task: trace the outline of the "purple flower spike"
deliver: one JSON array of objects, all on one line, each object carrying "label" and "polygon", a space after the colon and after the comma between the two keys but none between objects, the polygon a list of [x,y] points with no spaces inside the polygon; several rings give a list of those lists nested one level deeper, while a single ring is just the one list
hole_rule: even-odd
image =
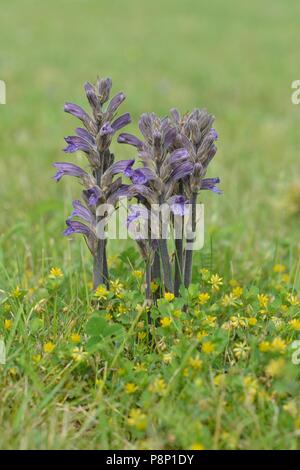
[{"label": "purple flower spike", "polygon": [[57,162],[52,165],[57,168],[57,171],[53,178],[58,182],[64,176],[84,177],[84,176],[88,174],[81,168],[71,163],[61,162]]},{"label": "purple flower spike", "polygon": [[131,134],[125,133],[123,133],[119,135],[118,140],[119,143],[123,143],[134,146],[135,147],[139,149],[142,149],[143,145],[143,142],[139,139],[133,135]]},{"label": "purple flower spike", "polygon": [[96,221],[93,215],[90,211],[90,210],[85,207],[79,200],[75,200],[74,202],[73,200],[73,207],[74,209],[69,219],[69,220],[73,218],[74,217],[79,217],[89,223],[92,224]]},{"label": "purple flower spike", "polygon": [[220,179],[217,177],[215,178],[207,178],[202,180],[201,185],[201,190],[210,190],[218,194],[222,194],[222,191],[215,185],[220,183]]},{"label": "purple flower spike", "polygon": [[129,113],[125,113],[125,114],[121,116],[114,121],[111,126],[115,132],[119,130],[127,125],[131,122],[131,117]]}]

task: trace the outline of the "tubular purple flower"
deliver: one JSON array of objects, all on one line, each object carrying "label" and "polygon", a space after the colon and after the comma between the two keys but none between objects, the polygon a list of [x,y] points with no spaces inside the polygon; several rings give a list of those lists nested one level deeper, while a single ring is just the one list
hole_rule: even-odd
[{"label": "tubular purple flower", "polygon": [[77,151],[82,151],[86,153],[88,153],[91,149],[90,144],[85,140],[80,137],[76,136],[69,136],[64,138],[68,146],[62,150],[67,153],[73,153]]},{"label": "tubular purple flower", "polygon": [[93,206],[97,204],[99,200],[102,196],[102,192],[100,188],[97,186],[95,186],[93,187],[83,191],[84,195],[85,199],[86,197],[87,203],[91,206]]},{"label": "tubular purple flower", "polygon": [[91,224],[95,223],[95,218],[91,211],[86,207],[82,204],[80,200],[74,200],[73,202],[73,206],[74,210],[69,218],[69,220],[73,218],[74,217],[79,217],[87,222]]},{"label": "tubular purple flower", "polygon": [[112,128],[114,132],[118,131],[119,130],[127,125],[131,122],[131,117],[129,113],[125,113],[114,121],[111,125]]},{"label": "tubular purple flower", "polygon": [[213,140],[217,141],[218,139],[218,135],[217,131],[213,128],[212,127],[210,132],[213,138]]},{"label": "tubular purple flower", "polygon": [[90,121],[91,119],[89,115],[83,110],[83,108],[78,105],[71,103],[66,103],[64,107],[64,111],[76,117],[85,123]]},{"label": "tubular purple flower", "polygon": [[100,132],[100,136],[114,135],[114,130],[111,125],[110,122],[106,122],[101,128],[99,134]]},{"label": "tubular purple flower", "polygon": [[95,145],[95,140],[87,130],[82,128],[76,128],[76,132],[77,136],[85,140],[90,143],[90,144]]},{"label": "tubular purple flower", "polygon": [[166,132],[164,136],[164,140],[163,144],[164,146],[164,150],[167,151],[174,142],[175,139],[177,135],[177,132],[175,128],[169,128]]},{"label": "tubular purple flower", "polygon": [[125,133],[123,133],[119,135],[118,139],[118,143],[123,143],[134,146],[135,147],[141,150],[143,147],[143,142],[139,139],[133,135],[131,134]]},{"label": "tubular purple flower", "polygon": [[184,216],[187,213],[188,209],[188,202],[183,195],[178,195],[171,197],[168,202],[172,211],[174,215]]},{"label": "tubular purple flower", "polygon": [[150,141],[152,137],[152,118],[151,114],[147,113],[143,113],[140,118],[139,121],[139,128],[142,134],[146,140]]},{"label": "tubular purple flower", "polygon": [[87,236],[89,236],[94,235],[93,231],[86,225],[81,222],[68,219],[67,218],[66,223],[68,227],[64,232],[64,236],[69,236],[76,233],[77,234],[83,234]]},{"label": "tubular purple flower", "polygon": [[84,85],[84,87],[86,94],[88,100],[92,108],[95,110],[99,109],[99,100],[96,94],[94,86],[91,83],[87,82]]},{"label": "tubular purple flower", "polygon": [[111,78],[107,78],[105,79],[99,79],[97,85],[98,85],[99,97],[101,104],[103,104],[108,101],[110,93],[111,88],[112,86],[112,82]]},{"label": "tubular purple flower", "polygon": [[200,189],[203,190],[210,190],[218,194],[222,194],[222,191],[215,185],[220,183],[220,178],[216,177],[217,178],[207,178],[202,180]]},{"label": "tubular purple flower", "polygon": [[83,170],[83,169],[78,166],[71,163],[61,162],[57,162],[52,164],[57,170],[56,174],[52,177],[58,182],[64,176],[84,177],[89,175]]},{"label": "tubular purple flower", "polygon": [[131,174],[131,168],[134,163],[133,159],[129,160],[123,160],[116,162],[113,164],[106,170],[101,179],[101,183],[102,187],[108,187],[112,184],[113,176],[119,173],[123,173],[127,175]]},{"label": "tubular purple flower", "polygon": [[121,104],[125,99],[127,97],[123,94],[125,93],[120,92],[112,98],[107,108],[107,112],[106,110],[107,115],[111,117],[116,111]]},{"label": "tubular purple flower", "polygon": [[173,181],[177,181],[184,178],[189,175],[190,175],[193,170],[193,164],[189,161],[185,161],[184,159],[184,161],[174,165],[171,173],[169,176],[168,180]]},{"label": "tubular purple flower", "polygon": [[146,168],[140,168],[135,170],[131,170],[131,174],[129,176],[131,180],[134,184],[146,184],[148,181],[156,179],[156,176],[150,169]]},{"label": "tubular purple flower", "polygon": [[189,155],[188,150],[184,148],[180,148],[175,150],[171,153],[169,158],[168,161],[171,165],[176,163],[180,161],[188,159]]}]

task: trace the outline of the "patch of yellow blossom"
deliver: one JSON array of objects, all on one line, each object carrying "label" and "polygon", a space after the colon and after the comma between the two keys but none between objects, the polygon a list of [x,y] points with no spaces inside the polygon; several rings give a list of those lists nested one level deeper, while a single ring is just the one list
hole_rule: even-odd
[{"label": "patch of yellow blossom", "polygon": [[62,270],[58,267],[53,267],[50,269],[49,276],[47,276],[51,279],[55,279],[62,278],[64,276]]}]

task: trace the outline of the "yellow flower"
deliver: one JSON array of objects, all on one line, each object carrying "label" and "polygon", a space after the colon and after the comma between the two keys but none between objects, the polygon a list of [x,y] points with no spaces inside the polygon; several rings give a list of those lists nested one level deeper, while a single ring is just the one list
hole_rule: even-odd
[{"label": "yellow flower", "polygon": [[267,366],[265,370],[267,375],[273,377],[281,376],[284,372],[285,362],[283,358],[282,358],[275,360],[271,360]]},{"label": "yellow flower", "polygon": [[112,314],[108,313],[107,312],[104,316],[105,319],[109,321],[113,319],[113,318]]},{"label": "yellow flower", "polygon": [[294,418],[296,418],[298,413],[298,411],[297,402],[294,400],[290,400],[284,405],[283,406],[283,410],[287,412],[289,414]]},{"label": "yellow flower", "polygon": [[215,348],[215,345],[211,342],[209,341],[207,341],[203,343],[202,348],[202,352],[206,354],[210,354],[214,352]]},{"label": "yellow flower", "polygon": [[248,324],[251,326],[255,326],[257,323],[257,319],[254,317],[250,317],[248,320]]},{"label": "yellow flower", "polygon": [[300,320],[298,319],[291,319],[293,320],[289,321],[289,323],[294,330],[299,331],[300,331]]},{"label": "yellow flower", "polygon": [[173,357],[172,353],[165,353],[163,356],[163,362],[166,364],[170,364],[172,361]]},{"label": "yellow flower", "polygon": [[276,273],[282,273],[286,271],[286,266],[282,264],[275,264],[273,268],[273,271]]},{"label": "yellow flower", "polygon": [[235,287],[232,291],[233,296],[236,298],[240,298],[242,296],[243,292],[243,288],[239,286]]},{"label": "yellow flower", "polygon": [[218,374],[213,378],[213,380],[214,384],[217,386],[223,385],[225,383],[226,375],[222,373]]},{"label": "yellow flower", "polygon": [[209,294],[204,292],[205,293],[200,293],[198,297],[198,302],[201,304],[199,305],[203,305],[209,301],[210,297],[210,295]]},{"label": "yellow flower", "polygon": [[159,286],[155,281],[152,281],[150,285],[151,292],[154,293],[158,290]]},{"label": "yellow flower", "polygon": [[208,333],[205,331],[199,331],[196,336],[198,341],[202,341],[203,339],[204,338],[208,336]]},{"label": "yellow flower", "polygon": [[138,372],[142,372],[147,371],[147,368],[145,364],[143,363],[138,363],[132,368]]},{"label": "yellow flower", "polygon": [[290,279],[290,278],[289,274],[286,273],[282,275],[281,278],[282,282],[286,284],[289,283]]},{"label": "yellow flower", "polygon": [[121,314],[125,314],[127,312],[127,308],[126,305],[122,304],[121,303],[118,307],[118,313]]},{"label": "yellow flower", "polygon": [[139,270],[134,270],[133,272],[133,276],[137,279],[142,279],[143,277],[143,272]]},{"label": "yellow flower", "polygon": [[164,298],[169,302],[173,301],[175,297],[173,293],[169,292],[167,292],[164,294]]},{"label": "yellow flower", "polygon": [[283,340],[279,337],[277,337],[272,341],[271,346],[272,351],[277,352],[283,353],[284,352],[286,348],[286,344],[284,340]]},{"label": "yellow flower", "polygon": [[190,450],[199,451],[205,450],[205,448],[202,443],[196,442],[197,443],[193,443],[190,447]]},{"label": "yellow flower", "polygon": [[38,355],[33,355],[32,357],[32,361],[37,364],[41,361],[42,357],[40,354],[36,354]]},{"label": "yellow flower", "polygon": [[193,358],[190,358],[188,362],[189,366],[193,369],[198,370],[202,367],[203,361],[197,357]]},{"label": "yellow flower", "polygon": [[71,342],[76,344],[79,343],[80,343],[81,339],[80,335],[76,333],[75,333],[71,335],[70,338]]},{"label": "yellow flower", "polygon": [[230,318],[230,322],[232,326],[232,327],[237,328],[241,327],[243,328],[247,327],[247,322],[246,318],[239,316],[241,315],[237,315],[235,316],[231,316]]},{"label": "yellow flower", "polygon": [[95,293],[94,294],[97,299],[101,300],[105,300],[109,294],[109,292],[104,285],[99,285],[95,291]]},{"label": "yellow flower", "polygon": [[49,278],[52,279],[62,278],[63,277],[63,273],[61,269],[57,267],[52,267],[49,274]]},{"label": "yellow flower", "polygon": [[250,350],[249,345],[248,347],[246,341],[237,343],[233,349],[234,354],[237,359],[244,359],[247,357]]},{"label": "yellow flower", "polygon": [[124,388],[126,393],[129,394],[133,394],[138,390],[138,386],[135,384],[131,382],[127,382],[129,383],[125,384]]},{"label": "yellow flower", "polygon": [[271,347],[270,343],[268,342],[270,341],[264,341],[259,344],[259,348],[260,352],[266,352],[270,351]]},{"label": "yellow flower", "polygon": [[180,318],[182,315],[182,311],[179,309],[175,309],[173,312],[173,316],[177,318]]},{"label": "yellow flower", "polygon": [[146,332],[142,331],[140,332],[138,332],[138,339],[141,340],[145,339],[146,335]]},{"label": "yellow flower", "polygon": [[124,287],[122,283],[118,280],[120,279],[116,279],[115,281],[111,281],[110,284],[110,289],[114,294],[118,295],[122,293]]},{"label": "yellow flower", "polygon": [[209,270],[205,268],[201,268],[199,271],[202,277],[202,279],[206,281],[209,277],[210,273]]},{"label": "yellow flower", "polygon": [[300,299],[296,296],[289,293],[287,296],[287,299],[290,304],[290,305],[295,306],[299,306],[300,304]]},{"label": "yellow flower", "polygon": [[165,393],[167,387],[165,382],[164,379],[160,378],[156,378],[153,383],[153,384],[150,385],[149,390],[154,393],[156,393],[162,395]]},{"label": "yellow flower", "polygon": [[172,322],[171,318],[167,317],[164,317],[160,319],[160,322],[161,326],[165,328],[165,327],[169,327],[170,326]]},{"label": "yellow flower", "polygon": [[269,302],[270,300],[268,295],[262,294],[258,294],[258,296],[257,297],[261,308],[262,308],[266,309],[269,304]]},{"label": "yellow flower", "polygon": [[229,293],[231,294],[226,294],[222,297],[221,302],[222,306],[226,307],[231,306],[236,306],[237,304],[237,299],[234,295],[233,293]]},{"label": "yellow flower", "polygon": [[219,291],[221,285],[222,287],[223,283],[223,278],[221,277],[217,274],[213,274],[210,279],[209,283],[211,284],[213,290],[215,291]]},{"label": "yellow flower", "polygon": [[83,349],[77,347],[73,349],[72,354],[72,358],[76,361],[74,362],[79,362],[83,361],[86,357],[87,356],[87,352],[83,351]]},{"label": "yellow flower", "polygon": [[12,289],[11,296],[14,298],[20,298],[23,294],[19,286],[17,286],[13,291]]},{"label": "yellow flower", "polygon": [[216,325],[217,317],[215,316],[208,315],[208,316],[204,318],[203,322],[204,324],[209,326],[210,327],[214,328]]},{"label": "yellow flower", "polygon": [[10,330],[12,326],[12,321],[9,319],[5,319],[4,324],[5,331],[6,330]]},{"label": "yellow flower", "polygon": [[52,353],[55,348],[55,345],[51,342],[49,342],[44,344],[43,349],[45,353]]},{"label": "yellow flower", "polygon": [[145,413],[144,413],[139,409],[133,409],[129,411],[129,416],[127,420],[129,426],[134,427],[138,430],[141,431],[145,430],[145,429],[147,425],[147,417]]},{"label": "yellow flower", "polygon": [[284,326],[284,323],[282,319],[276,316],[272,316],[271,319],[276,329],[279,330]]}]

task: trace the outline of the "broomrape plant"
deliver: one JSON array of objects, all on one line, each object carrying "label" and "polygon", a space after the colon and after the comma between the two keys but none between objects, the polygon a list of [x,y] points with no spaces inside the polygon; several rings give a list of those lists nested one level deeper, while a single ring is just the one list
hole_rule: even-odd
[{"label": "broomrape plant", "polygon": [[[132,121],[128,112],[116,118],[116,113],[126,96],[120,92],[109,101],[112,83],[111,79],[99,79],[95,86],[89,83],[85,84],[85,91],[93,114],[88,114],[78,105],[67,102],[64,109],[82,122],[84,127],[76,128],[76,135],[66,137],[65,153],[85,152],[89,163],[89,172],[72,163],[53,163],[57,170],[54,178],[57,182],[65,175],[77,177],[83,185],[82,200],[73,200],[73,211],[66,222],[67,228],[64,233],[68,236],[77,233],[83,234],[94,261],[94,289],[103,283],[109,288],[109,275],[107,263],[107,241],[105,237],[105,226],[107,222],[107,211],[100,210],[106,203],[117,209],[123,197],[133,201],[129,208],[126,228],[136,241],[145,263],[146,279],[146,300],[152,302],[151,282],[156,281],[165,291],[179,295],[181,285],[187,288],[191,282],[193,249],[197,225],[196,209],[198,195],[201,190],[210,190],[216,193],[222,193],[217,186],[220,178],[205,178],[208,167],[217,150],[215,143],[219,136],[213,127],[214,117],[205,110],[197,109],[182,116],[176,109],[170,110],[170,116],[162,118],[153,113],[142,114],[138,124],[142,135],[141,139],[131,134],[121,133],[117,139],[119,143],[130,145],[135,148],[141,167],[134,169],[135,159],[116,161],[110,150],[110,145],[116,133]],[[170,257],[167,239],[171,231],[175,241],[175,256]],[[124,185],[122,176],[131,181]],[[184,230],[186,221],[188,229]]]}]

